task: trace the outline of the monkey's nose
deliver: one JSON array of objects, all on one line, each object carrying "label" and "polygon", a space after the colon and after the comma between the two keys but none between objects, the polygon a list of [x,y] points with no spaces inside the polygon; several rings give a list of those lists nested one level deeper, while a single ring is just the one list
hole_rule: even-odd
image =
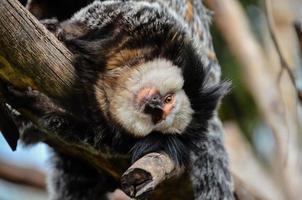
[{"label": "monkey's nose", "polygon": [[148,100],[148,104],[150,104],[150,106],[157,107],[161,106],[162,104],[162,100],[160,95],[158,94],[154,94],[150,96]]}]

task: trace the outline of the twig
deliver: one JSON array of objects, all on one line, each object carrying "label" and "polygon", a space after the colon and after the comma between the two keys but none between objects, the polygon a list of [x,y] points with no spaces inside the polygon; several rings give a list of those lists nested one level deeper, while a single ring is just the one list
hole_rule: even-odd
[{"label": "twig", "polygon": [[41,172],[37,170],[21,167],[16,166],[5,162],[0,160],[0,179],[4,179],[4,180],[18,184],[29,186],[43,190],[45,190],[46,186],[45,175]]},{"label": "twig", "polygon": [[297,94],[298,99],[300,99],[300,97],[296,83],[295,77],[291,69],[291,68],[285,59],[281,51],[280,45],[279,45],[275,31],[275,25],[272,13],[271,0],[265,0],[265,12],[267,20],[269,33],[271,38],[274,45],[280,61],[281,67],[278,77],[278,79],[279,81],[281,77],[284,70],[288,73],[289,77],[291,82],[294,87]]}]

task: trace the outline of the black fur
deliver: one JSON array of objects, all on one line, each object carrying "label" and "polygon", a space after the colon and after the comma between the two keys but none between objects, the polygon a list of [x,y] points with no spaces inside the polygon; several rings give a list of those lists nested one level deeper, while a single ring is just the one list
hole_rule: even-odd
[{"label": "black fur", "polygon": [[27,5],[28,9],[39,19],[54,18],[54,17],[60,20],[63,20],[71,17],[75,12],[84,7],[90,3],[94,1],[92,0],[41,0],[19,0],[23,5]]},{"label": "black fur", "polygon": [[53,166],[56,170],[52,172],[51,180],[52,184],[49,189],[49,193],[52,200],[107,200],[106,192],[112,192],[120,185],[114,179],[107,174],[96,170],[83,161],[76,158],[64,155],[65,154],[55,153],[52,160],[53,162]]},{"label": "black fur", "polygon": [[15,151],[17,146],[17,142],[19,138],[19,131],[14,121],[11,117],[11,115],[10,111],[5,104],[1,102],[0,105],[0,130],[2,134],[6,140],[12,150]]}]

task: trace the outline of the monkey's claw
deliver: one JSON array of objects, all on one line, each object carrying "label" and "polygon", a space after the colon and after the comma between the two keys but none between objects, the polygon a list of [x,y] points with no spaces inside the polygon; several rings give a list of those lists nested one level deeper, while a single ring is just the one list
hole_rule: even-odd
[{"label": "monkey's claw", "polygon": [[149,198],[150,193],[154,190],[154,186],[151,174],[143,169],[135,168],[134,169],[130,169],[126,171],[123,175],[121,179],[121,186],[123,190],[126,194],[132,198],[139,200],[144,200]]},{"label": "monkey's claw", "polygon": [[29,105],[31,105],[35,103],[38,98],[38,92],[33,90],[30,88],[29,88],[25,90],[20,90],[8,84],[6,92],[6,97],[8,101],[8,103],[14,107],[16,109],[25,107],[29,107]]},{"label": "monkey's claw", "polygon": [[56,36],[59,40],[63,41],[64,37],[64,34],[59,22],[58,19],[54,18],[50,19],[45,19],[40,21],[46,28]]}]

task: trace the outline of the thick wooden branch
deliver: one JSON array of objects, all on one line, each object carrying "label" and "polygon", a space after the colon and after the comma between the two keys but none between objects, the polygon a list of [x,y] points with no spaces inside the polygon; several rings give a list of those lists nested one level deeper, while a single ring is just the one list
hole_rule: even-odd
[{"label": "thick wooden branch", "polygon": [[[0,4],[0,79],[1,79],[19,88],[25,88],[29,86],[43,92],[47,95],[56,98],[62,98],[67,95],[70,88],[71,88],[76,77],[72,63],[72,59],[73,55],[49,32],[23,7],[15,0],[1,0]],[[46,132],[46,138],[45,142],[56,150],[75,156],[79,157],[87,161],[96,168],[107,172],[118,181],[123,173],[121,172],[127,168],[112,165],[101,153],[82,142],[73,142],[62,139],[52,133]],[[152,155],[147,155],[133,165],[126,173],[127,177],[131,179],[131,175],[135,175],[133,172],[139,169],[151,175],[151,179],[154,187],[172,175],[176,174],[174,169],[175,167],[168,156],[159,154],[156,156]],[[24,115],[37,124],[37,119],[28,111],[19,111]],[[148,167],[146,165],[147,161]]]},{"label": "thick wooden branch", "polygon": [[22,6],[19,2],[4,0],[0,2],[0,33],[1,37],[0,42],[0,64],[1,70],[0,77],[19,87],[30,86],[36,88],[50,96],[60,97],[66,95],[73,82],[75,77],[74,70],[72,63],[72,54],[56,39],[54,35],[50,34],[43,25]]}]

